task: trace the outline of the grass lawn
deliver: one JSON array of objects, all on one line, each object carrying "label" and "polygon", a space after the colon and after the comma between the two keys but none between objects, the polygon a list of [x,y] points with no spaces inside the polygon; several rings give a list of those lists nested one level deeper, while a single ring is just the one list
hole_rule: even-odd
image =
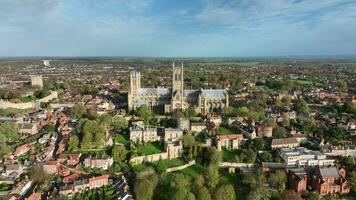
[{"label": "grass lawn", "polygon": [[236,162],[236,158],[237,154],[236,151],[232,151],[227,149],[222,149],[221,154],[222,152],[222,157],[224,162]]},{"label": "grass lawn", "polygon": [[203,173],[204,169],[205,169],[202,165],[198,164],[194,164],[196,165],[193,165],[189,167],[179,171],[172,172],[172,174],[180,173],[188,176],[192,178],[192,179],[196,179],[198,175],[204,174]]},{"label": "grass lawn", "polygon": [[150,167],[152,167],[158,170],[162,170],[164,171],[168,168],[180,166],[186,164],[182,159],[181,159],[175,158],[177,159],[170,159],[172,160],[166,159],[168,160],[163,160],[151,163],[145,163],[133,166],[134,171],[139,172],[143,171]]},{"label": "grass lawn", "polygon": [[238,132],[240,131],[232,129],[228,127],[220,126],[218,130],[219,135],[230,134],[240,133]]},{"label": "grass lawn", "polygon": [[13,108],[7,108],[5,109],[0,109],[0,116],[6,116],[14,114],[21,114],[26,112],[26,110]]},{"label": "grass lawn", "polygon": [[98,148],[90,149],[84,149],[76,148],[78,149],[73,149],[73,152],[80,153],[88,153],[86,152],[96,153],[105,152],[106,150],[107,149],[100,148],[96,149]]},{"label": "grass lawn", "polygon": [[116,142],[114,143],[118,143],[125,144],[129,143],[129,138],[127,134],[126,135],[122,134],[117,134],[115,137],[114,141]]},{"label": "grass lawn", "polygon": [[10,184],[9,184],[4,183],[0,184],[0,191],[7,191],[11,189],[12,187],[12,185]]},{"label": "grass lawn", "polygon": [[290,82],[294,82],[302,85],[310,85],[314,83],[310,80],[298,79],[296,80],[290,80]]},{"label": "grass lawn", "polygon": [[152,143],[147,143],[143,146],[136,149],[135,151],[136,155],[141,156],[145,155],[149,155],[163,152],[165,147],[158,142],[154,142]]}]

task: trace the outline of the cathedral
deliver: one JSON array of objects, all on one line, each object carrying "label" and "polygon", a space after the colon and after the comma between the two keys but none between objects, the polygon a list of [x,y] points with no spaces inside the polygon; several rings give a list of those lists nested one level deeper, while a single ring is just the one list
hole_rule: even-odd
[{"label": "cathedral", "polygon": [[128,95],[128,107],[129,111],[134,110],[143,105],[147,105],[153,109],[163,109],[166,114],[175,111],[183,111],[189,108],[193,108],[196,112],[205,114],[228,107],[229,103],[228,95],[226,89],[184,89],[183,68],[183,62],[180,67],[176,67],[173,61],[172,88],[164,88],[160,87],[156,88],[141,88],[141,76],[140,72],[130,72],[130,89]]}]

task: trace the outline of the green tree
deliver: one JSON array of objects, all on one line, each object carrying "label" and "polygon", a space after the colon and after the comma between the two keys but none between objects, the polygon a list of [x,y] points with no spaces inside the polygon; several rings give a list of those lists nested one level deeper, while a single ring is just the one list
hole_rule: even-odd
[{"label": "green tree", "polygon": [[301,200],[301,199],[300,195],[293,190],[286,190],[282,193],[281,198],[281,200]]},{"label": "green tree", "polygon": [[197,200],[211,200],[211,195],[207,187],[203,186],[204,187],[199,188],[197,192],[196,191],[196,196]]},{"label": "green tree", "polygon": [[207,185],[210,190],[214,190],[217,185],[219,181],[219,173],[218,166],[216,165],[210,165],[205,169],[204,173],[204,177],[206,181]]},{"label": "green tree", "polygon": [[123,117],[119,116],[114,116],[112,119],[112,123],[111,125],[114,131],[117,132],[122,132],[122,131],[127,129],[129,124],[127,120]]},{"label": "green tree", "polygon": [[0,135],[1,135],[5,136],[7,141],[15,141],[19,139],[20,137],[20,135],[18,133],[18,128],[16,124],[16,123],[7,121],[9,122],[4,122],[0,124]]},{"label": "green tree", "polygon": [[310,200],[320,200],[321,198],[319,194],[315,192],[309,192],[307,196],[307,199]]},{"label": "green tree", "polygon": [[153,196],[155,187],[154,187],[150,181],[151,180],[145,179],[139,179],[135,181],[134,190],[135,196],[137,200],[151,200]]},{"label": "green tree", "polygon": [[290,108],[291,106],[292,101],[291,101],[290,97],[286,96],[284,97],[283,97],[281,101],[282,101],[283,106],[287,108]]},{"label": "green tree", "polygon": [[230,184],[226,184],[224,185],[220,185],[222,186],[218,187],[214,195],[215,199],[218,200],[234,200],[236,199],[236,195],[234,189],[234,187]]},{"label": "green tree", "polygon": [[244,162],[249,163],[254,163],[256,158],[256,152],[251,149],[252,148],[246,148],[248,149],[243,149],[240,155],[240,159]]},{"label": "green tree", "polygon": [[308,105],[307,106],[307,102],[303,99],[296,99],[294,102],[294,110],[298,112],[298,113],[305,114],[309,113],[310,109]]},{"label": "green tree", "polygon": [[136,115],[139,117],[143,118],[144,120],[148,120],[151,116],[152,118],[153,113],[151,109],[147,106],[145,105],[143,105],[139,107],[136,111]]},{"label": "green tree", "polygon": [[91,149],[92,145],[92,140],[93,136],[92,136],[91,132],[84,132],[84,133],[81,143],[81,147],[84,149]]},{"label": "green tree", "polygon": [[183,145],[186,147],[190,148],[194,146],[195,142],[195,137],[190,134],[186,134],[184,135],[182,141],[183,139]]},{"label": "green tree", "polygon": [[122,145],[114,145],[112,149],[111,156],[112,154],[113,159],[117,162],[124,161],[126,158],[127,152],[126,148]]},{"label": "green tree", "polygon": [[69,140],[68,143],[68,148],[70,151],[78,147],[79,145],[79,139],[77,135],[71,135]]},{"label": "green tree", "polygon": [[83,117],[83,116],[87,111],[85,106],[79,103],[75,104],[73,108],[71,110],[71,116],[76,119],[79,119]]},{"label": "green tree", "polygon": [[276,126],[278,127],[273,128],[272,133],[273,137],[278,138],[283,138],[287,137],[287,130],[284,128],[280,126]]},{"label": "green tree", "polygon": [[237,109],[237,113],[239,116],[246,117],[248,115],[250,111],[247,107],[243,106],[244,107],[240,107]]},{"label": "green tree", "polygon": [[286,185],[287,179],[285,172],[281,170],[277,170],[275,173],[270,176],[268,181],[271,187],[276,189],[280,192],[282,192],[286,189]]},{"label": "green tree", "polygon": [[350,187],[354,194],[356,194],[356,171],[353,171],[350,176],[350,181],[349,179],[350,183]]},{"label": "green tree", "polygon": [[216,165],[222,160],[222,156],[220,152],[214,147],[208,147],[207,151],[206,151],[204,156],[207,162],[211,165]]},{"label": "green tree", "polygon": [[274,105],[278,108],[282,108],[283,106],[283,104],[281,100],[277,98],[278,99],[275,99]]}]

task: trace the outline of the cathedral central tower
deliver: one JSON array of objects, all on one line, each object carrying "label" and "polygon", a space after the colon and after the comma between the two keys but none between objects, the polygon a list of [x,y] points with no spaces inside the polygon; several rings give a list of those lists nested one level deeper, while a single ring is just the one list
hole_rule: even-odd
[{"label": "cathedral central tower", "polygon": [[173,67],[172,86],[172,111],[179,110],[181,110],[182,111],[184,107],[183,104],[183,95],[184,90],[183,85],[184,87],[183,74],[183,62],[181,63],[181,67],[176,67],[174,61],[173,63]]}]

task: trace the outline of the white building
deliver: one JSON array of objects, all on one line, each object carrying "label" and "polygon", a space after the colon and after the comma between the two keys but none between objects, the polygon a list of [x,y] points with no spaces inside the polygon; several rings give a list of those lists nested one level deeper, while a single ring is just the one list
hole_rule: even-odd
[{"label": "white building", "polygon": [[50,60],[43,60],[43,64],[48,67],[49,65],[50,67]]},{"label": "white building", "polygon": [[286,166],[291,167],[299,167],[318,166],[316,165],[323,166],[329,166],[334,165],[335,160],[333,159],[327,159],[326,155],[321,153],[318,151],[313,151],[308,149],[304,147],[299,147],[295,148],[281,148],[279,152],[280,157],[284,160]]}]

